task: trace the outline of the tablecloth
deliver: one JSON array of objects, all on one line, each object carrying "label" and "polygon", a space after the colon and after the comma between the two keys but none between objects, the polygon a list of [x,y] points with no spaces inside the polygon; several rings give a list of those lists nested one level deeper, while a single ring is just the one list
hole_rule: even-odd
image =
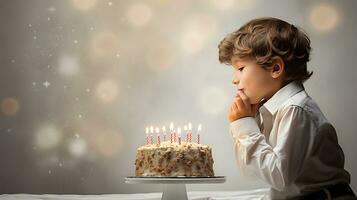
[{"label": "tablecloth", "polygon": [[[40,194],[42,195],[34,194],[4,194],[0,195],[0,200],[160,200],[162,193],[137,193],[135,194],[111,194],[89,195],[84,195],[68,194],[62,195],[58,194]],[[241,191],[194,191],[188,192],[188,198],[192,200],[259,200],[268,199],[269,193],[269,188],[260,189]]]}]

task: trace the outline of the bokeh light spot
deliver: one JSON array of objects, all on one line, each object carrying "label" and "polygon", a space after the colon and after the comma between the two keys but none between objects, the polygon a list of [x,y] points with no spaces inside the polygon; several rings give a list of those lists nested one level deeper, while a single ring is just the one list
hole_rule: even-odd
[{"label": "bokeh light spot", "polygon": [[235,0],[211,0],[212,5],[216,8],[222,10],[227,10],[235,8],[233,7],[235,2]]},{"label": "bokeh light spot", "polygon": [[96,0],[72,0],[73,2],[74,7],[79,10],[86,11],[91,10],[96,4]]},{"label": "bokeh light spot", "polygon": [[192,17],[185,28],[181,39],[181,45],[185,53],[192,54],[199,52],[216,32],[217,30],[217,24],[215,20],[215,19],[208,15],[199,15]]},{"label": "bokeh light spot", "polygon": [[10,116],[16,115],[19,109],[19,104],[17,99],[10,97],[6,97],[8,98],[4,98],[1,103],[1,110],[3,114]]},{"label": "bokeh light spot", "polygon": [[161,45],[163,46],[158,46],[154,47],[150,50],[148,52],[146,56],[146,60],[149,67],[149,68],[159,70],[165,70],[169,68],[175,63],[176,59],[175,53],[174,50],[175,49],[174,47],[170,47],[166,45]]},{"label": "bokeh light spot", "polygon": [[332,5],[326,4],[322,4],[315,6],[312,10],[310,14],[310,22],[315,29],[322,32],[326,32],[331,30],[335,28],[338,23],[339,19],[339,16],[337,11]]},{"label": "bokeh light spot", "polygon": [[76,56],[62,56],[59,61],[59,65],[58,69],[59,73],[65,76],[72,76],[77,74],[79,70],[79,66],[78,59]]},{"label": "bokeh light spot", "polygon": [[92,44],[91,47],[92,54],[94,58],[107,58],[112,56],[116,54],[119,45],[119,41],[118,38],[113,32],[109,31],[103,31],[105,32],[101,32],[94,36],[94,37],[91,44]]},{"label": "bokeh light spot", "polygon": [[72,156],[77,157],[81,157],[86,154],[87,150],[87,143],[82,139],[78,138],[70,141],[68,145],[68,151]]},{"label": "bokeh light spot", "polygon": [[102,131],[97,133],[93,135],[92,134],[91,140],[92,138],[91,142],[93,146],[97,153],[106,157],[112,157],[119,153],[123,147],[122,135],[117,132],[110,130],[104,130]]},{"label": "bokeh light spot", "polygon": [[127,15],[128,21],[135,27],[142,27],[146,25],[151,21],[152,17],[152,10],[147,4],[141,3],[137,3],[132,5],[128,8]]},{"label": "bokeh light spot", "polygon": [[101,101],[105,103],[109,103],[115,100],[117,97],[119,93],[119,87],[115,81],[109,80],[104,80],[97,85],[95,91],[96,95]]},{"label": "bokeh light spot", "polygon": [[35,145],[41,149],[45,150],[53,148],[59,145],[60,142],[62,138],[62,136],[58,129],[52,124],[46,124],[39,128],[39,129],[35,134]]}]

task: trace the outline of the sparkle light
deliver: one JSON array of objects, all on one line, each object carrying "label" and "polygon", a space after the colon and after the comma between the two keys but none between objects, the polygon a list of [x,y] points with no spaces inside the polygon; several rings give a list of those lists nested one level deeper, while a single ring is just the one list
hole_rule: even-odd
[{"label": "sparkle light", "polygon": [[204,89],[200,95],[199,96],[199,101],[198,103],[202,110],[207,113],[210,114],[216,114],[224,110],[228,105],[229,100],[228,96],[224,91],[224,90],[217,87],[209,87],[205,89]]},{"label": "sparkle light", "polygon": [[19,104],[17,99],[10,97],[6,97],[8,98],[4,98],[1,103],[1,110],[3,114],[10,116],[16,115],[19,109]]},{"label": "sparkle light", "polygon": [[96,95],[101,101],[105,103],[109,103],[115,100],[117,97],[119,93],[119,88],[117,84],[117,83],[111,80],[104,80],[97,85],[95,91]]},{"label": "sparkle light", "polygon": [[46,124],[39,128],[39,129],[35,134],[35,145],[41,149],[45,150],[50,149],[55,147],[60,143],[62,136],[61,134],[53,124]]},{"label": "sparkle light", "polygon": [[332,5],[326,4],[319,4],[313,8],[309,16],[310,22],[315,29],[322,32],[326,32],[331,30],[335,28],[338,23],[339,19],[339,15],[337,11]]},{"label": "sparkle light", "polygon": [[42,83],[44,87],[48,88],[51,84],[51,83],[46,80],[46,81]]},{"label": "sparkle light", "polygon": [[96,0],[72,0],[73,2],[74,7],[79,10],[86,11],[90,10],[95,6],[96,2]]},{"label": "sparkle light", "polygon": [[50,6],[47,10],[51,12],[55,12],[56,11],[56,7],[51,6],[51,8]]},{"label": "sparkle light", "polygon": [[135,3],[130,6],[127,11],[127,17],[129,22],[135,27],[142,27],[146,25],[151,21],[152,15],[152,10],[147,4],[143,3]]}]

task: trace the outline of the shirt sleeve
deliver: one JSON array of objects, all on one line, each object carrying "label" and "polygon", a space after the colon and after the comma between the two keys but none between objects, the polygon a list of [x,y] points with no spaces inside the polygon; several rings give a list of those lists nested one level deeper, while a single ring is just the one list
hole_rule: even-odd
[{"label": "shirt sleeve", "polygon": [[261,133],[258,125],[254,118],[248,117],[237,120],[231,123],[231,133],[233,137],[236,157],[237,162],[241,170],[245,174],[254,174],[269,184],[275,189],[281,191],[295,180],[301,168],[307,153],[309,150],[312,136],[316,129],[313,121],[303,108],[296,106],[287,106],[275,119],[274,126],[277,126],[275,130],[277,130],[277,142],[275,147],[273,147],[266,142],[265,136]]}]

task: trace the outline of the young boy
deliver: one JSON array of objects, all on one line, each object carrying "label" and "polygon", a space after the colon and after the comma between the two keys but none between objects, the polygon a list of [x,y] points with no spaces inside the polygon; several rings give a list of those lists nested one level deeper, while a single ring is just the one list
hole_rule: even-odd
[{"label": "young boy", "polygon": [[305,91],[302,83],[312,75],[307,69],[311,49],[309,38],[304,32],[293,25],[276,18],[259,18],[248,22],[238,30],[226,36],[219,44],[219,59],[221,63],[232,65],[235,70],[232,83],[237,86],[237,94],[230,108],[228,117],[231,124],[231,133],[233,137],[237,162],[243,173],[254,174],[271,186],[271,199],[339,199],[354,198],[354,194],[349,186],[350,180],[350,175],[344,168],[344,154],[338,143],[336,132],[334,128],[327,120],[317,105]]}]

